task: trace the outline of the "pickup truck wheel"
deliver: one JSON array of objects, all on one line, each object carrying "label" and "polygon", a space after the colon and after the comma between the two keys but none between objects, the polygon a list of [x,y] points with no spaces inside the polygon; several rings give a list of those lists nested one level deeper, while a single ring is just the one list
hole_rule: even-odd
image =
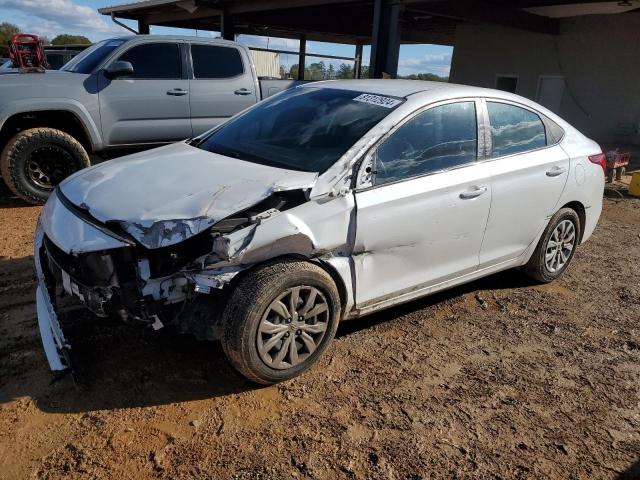
[{"label": "pickup truck wheel", "polygon": [[12,192],[27,202],[34,204],[43,204],[55,186],[71,174],[90,165],[90,160],[86,151],[78,141],[66,133],[52,128],[35,128],[22,131],[11,138],[0,155],[0,172],[5,182]]},{"label": "pickup truck wheel", "polygon": [[250,380],[262,384],[271,384],[290,379],[302,373],[315,363],[334,336],[339,322],[340,308],[339,294],[330,275],[317,265],[308,262],[291,260],[268,264],[249,272],[236,286],[229,299],[223,315],[222,347],[231,364],[243,375]]}]

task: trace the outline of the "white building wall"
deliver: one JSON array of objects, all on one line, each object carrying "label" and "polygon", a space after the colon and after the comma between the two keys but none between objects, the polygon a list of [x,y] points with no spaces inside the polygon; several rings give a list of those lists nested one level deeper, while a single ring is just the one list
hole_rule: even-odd
[{"label": "white building wall", "polygon": [[254,50],[250,50],[250,53],[254,62],[257,74],[260,77],[271,77],[280,78],[280,54],[273,52],[267,52]]},{"label": "white building wall", "polygon": [[640,12],[614,15],[594,15],[571,18],[561,21],[559,35],[549,35],[489,25],[458,25],[450,81],[460,83],[495,88],[497,75],[515,75],[519,77],[516,93],[535,100],[541,75],[564,76],[566,83],[559,114],[590,137],[601,142],[640,143]]}]

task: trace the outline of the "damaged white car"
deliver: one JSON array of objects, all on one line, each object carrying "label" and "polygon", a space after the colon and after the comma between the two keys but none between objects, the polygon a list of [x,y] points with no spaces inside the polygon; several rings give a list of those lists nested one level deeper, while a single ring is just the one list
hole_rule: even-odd
[{"label": "damaged white car", "polygon": [[340,320],[354,318],[508,268],[521,267],[539,281],[552,281],[566,269],[578,245],[592,235],[601,211],[604,180],[601,148],[551,112],[519,96],[491,90],[429,82],[373,80],[324,82],[303,85],[265,100],[198,138],[99,164],[71,176],[56,189],[44,208],[36,231],[35,260],[38,278],[37,303],[39,325],[47,358],[53,371],[71,367],[73,351],[64,334],[59,313],[61,299],[76,301],[100,316],[116,315],[157,328],[170,324],[204,339],[219,339],[230,362],[249,379],[266,384],[293,378],[315,362],[333,337]]}]

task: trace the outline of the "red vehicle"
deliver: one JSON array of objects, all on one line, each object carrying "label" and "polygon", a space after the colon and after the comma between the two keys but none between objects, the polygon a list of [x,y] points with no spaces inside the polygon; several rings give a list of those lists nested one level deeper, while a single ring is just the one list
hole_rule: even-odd
[{"label": "red vehicle", "polygon": [[626,168],[630,161],[630,153],[621,153],[617,150],[606,152],[606,169],[607,171],[606,178],[609,183],[613,182],[614,178],[619,181],[626,172]]},{"label": "red vehicle", "polygon": [[9,56],[15,67],[21,70],[32,71],[44,71],[46,67],[46,60],[43,51],[41,41],[37,35],[25,34],[17,34],[12,36],[9,42]]}]

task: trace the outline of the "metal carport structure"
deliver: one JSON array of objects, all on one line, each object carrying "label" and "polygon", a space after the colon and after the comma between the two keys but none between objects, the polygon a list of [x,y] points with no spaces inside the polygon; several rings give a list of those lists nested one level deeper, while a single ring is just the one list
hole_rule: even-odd
[{"label": "metal carport structure", "polygon": [[456,27],[460,23],[490,23],[543,33],[553,33],[556,27],[555,20],[526,10],[532,8],[576,3],[568,0],[439,0],[435,1],[415,0],[143,0],[143,1],[98,9],[100,13],[111,16],[115,20],[119,18],[138,21],[138,33],[149,33],[149,26],[154,25],[202,30],[220,31],[225,39],[234,39],[236,34],[247,34],[300,39],[300,69],[304,72],[305,40],[355,44],[359,53],[363,44],[371,44],[370,76],[381,79],[383,72],[392,77],[396,77],[400,43],[454,44]]}]

